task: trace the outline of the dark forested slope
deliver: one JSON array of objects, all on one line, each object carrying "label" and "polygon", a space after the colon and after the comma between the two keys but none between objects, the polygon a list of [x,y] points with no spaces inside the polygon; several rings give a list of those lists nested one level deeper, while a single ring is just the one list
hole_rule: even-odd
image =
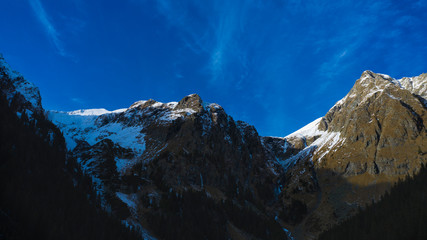
[{"label": "dark forested slope", "polygon": [[64,139],[58,129],[42,115],[34,114],[30,120],[25,113],[18,117],[14,108],[19,107],[14,99],[9,103],[4,95],[0,90],[0,239],[139,239],[139,237],[123,226],[118,220],[114,220],[106,213],[95,207],[96,197],[92,190],[91,181],[81,174],[77,174],[72,177],[67,173],[67,169],[75,169],[72,162],[66,163]]},{"label": "dark forested slope", "polygon": [[359,213],[341,224],[336,226],[322,234],[319,239],[324,240],[345,239],[349,240],[372,239],[385,239],[390,240],[397,239],[427,239],[427,210],[426,206],[427,200],[427,168],[424,164],[419,173],[413,177],[408,177],[403,181],[399,181],[395,186],[391,188],[390,193],[386,193],[379,202],[375,202]]}]

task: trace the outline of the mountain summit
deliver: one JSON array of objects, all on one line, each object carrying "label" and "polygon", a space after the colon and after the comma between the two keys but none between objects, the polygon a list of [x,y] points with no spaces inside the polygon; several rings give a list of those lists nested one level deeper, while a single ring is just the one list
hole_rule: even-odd
[{"label": "mountain summit", "polygon": [[[357,212],[359,207],[376,200],[400,178],[418,172],[421,164],[427,162],[426,100],[427,90],[427,74],[409,78],[395,79],[387,75],[364,71],[347,95],[333,106],[325,115],[290,135],[280,138],[259,136],[255,128],[247,123],[234,120],[220,105],[205,103],[196,93],[186,96],[178,102],[161,103],[152,99],[134,102],[130,107],[111,111],[104,109],[90,109],[65,112],[43,110],[38,89],[9,67],[4,59],[0,58],[1,90],[8,104],[20,118],[31,118],[33,123],[46,117],[60,129],[65,139],[67,151],[67,164],[75,163],[67,174],[74,176],[81,172],[90,179],[102,209],[121,221],[125,225],[137,230],[146,239],[202,239],[284,239],[294,237],[298,239],[315,239],[320,233]],[[47,131],[46,136],[54,134]]]},{"label": "mountain summit", "polygon": [[[349,93],[329,110],[324,117],[318,119],[292,134],[284,138],[288,151],[295,152],[291,158],[296,169],[300,169],[302,164],[310,162],[315,170],[307,173],[319,184],[319,190],[316,194],[308,193],[298,197],[304,202],[311,206],[310,213],[297,229],[305,233],[304,238],[310,238],[311,234],[327,228],[331,224],[344,219],[373,199],[377,199],[399,178],[416,173],[420,169],[421,163],[426,163],[427,159],[426,102],[427,75],[423,74],[417,77],[404,78],[397,80],[387,75],[365,71],[357,81]],[[298,177],[298,173],[292,170],[295,178],[307,178],[307,176]],[[309,201],[314,198],[318,199],[314,203]]]},{"label": "mountain summit", "polygon": [[[234,120],[217,104],[207,104],[196,94],[190,94],[178,102],[162,103],[154,100],[138,101],[128,108],[111,111],[103,109],[81,110],[69,112],[48,111],[48,118],[61,129],[66,140],[70,158],[75,158],[85,173],[91,176],[104,206],[129,224],[136,227],[154,229],[152,223],[144,219],[160,217],[169,214],[163,209],[158,207],[171,192],[181,195],[191,194],[192,191],[203,192],[216,201],[232,200],[237,198],[252,199],[253,203],[270,205],[274,200],[275,186],[274,180],[282,171],[279,164],[265,152],[260,137],[254,127],[246,123]],[[261,225],[270,232],[279,229],[277,236],[286,237],[285,233],[281,230],[280,225],[272,220],[275,216],[265,213],[256,213],[251,210],[253,221],[273,221],[273,224]],[[223,206],[211,213],[223,218]],[[246,226],[231,226],[251,232]],[[218,225],[226,227],[225,222]],[[238,204],[235,208],[243,207]],[[226,235],[231,233],[224,231]]]},{"label": "mountain summit", "polygon": [[0,77],[1,81],[0,84],[1,90],[6,97],[10,104],[17,108],[17,112],[20,114],[26,114],[31,116],[35,113],[41,114],[43,111],[39,89],[31,83],[25,80],[23,76],[19,72],[12,70],[1,54],[0,55]]}]

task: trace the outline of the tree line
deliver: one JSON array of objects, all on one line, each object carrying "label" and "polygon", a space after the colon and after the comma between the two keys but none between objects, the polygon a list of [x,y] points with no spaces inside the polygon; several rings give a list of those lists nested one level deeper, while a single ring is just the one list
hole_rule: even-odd
[{"label": "tree line", "polygon": [[76,164],[66,160],[66,151],[64,138],[58,129],[42,115],[29,119],[24,113],[18,118],[16,111],[20,102],[16,99],[12,99],[11,105],[0,90],[0,239],[91,239],[141,239],[140,235],[127,228],[109,214],[98,207],[97,197],[92,188],[91,179],[83,175]]},{"label": "tree line", "polygon": [[365,208],[360,210],[359,213],[338,225],[323,233],[319,238],[321,240],[336,240],[344,239],[353,240],[385,239],[390,240],[411,239],[418,240],[427,239],[427,169],[426,165],[422,165],[420,171],[412,177],[408,176],[403,180],[399,180],[390,190],[383,195],[380,201],[374,202]]}]

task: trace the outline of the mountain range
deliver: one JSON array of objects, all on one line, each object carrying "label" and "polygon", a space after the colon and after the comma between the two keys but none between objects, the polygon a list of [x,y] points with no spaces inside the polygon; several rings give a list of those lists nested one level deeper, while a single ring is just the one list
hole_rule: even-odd
[{"label": "mountain range", "polygon": [[[43,109],[38,88],[12,69],[0,55],[1,92],[18,117],[35,121],[42,116],[53,123],[60,131],[65,140],[68,162],[76,163],[76,167],[66,171],[73,176],[80,171],[91,179],[94,193],[99,197],[100,207],[129,228],[136,230],[146,239],[316,239],[321,232],[357,213],[359,208],[379,199],[399,178],[417,173],[427,160],[427,131],[425,126],[427,101],[427,74],[409,78],[395,79],[387,75],[364,71],[347,95],[339,101],[323,116],[288,136],[280,137],[261,137],[254,126],[234,119],[218,104],[204,102],[198,94],[187,95],[178,102],[162,103],[154,100],[138,101],[126,108],[110,111],[103,109],[88,109],[69,112],[53,111]],[[49,129],[45,142],[52,142],[57,133]]]}]

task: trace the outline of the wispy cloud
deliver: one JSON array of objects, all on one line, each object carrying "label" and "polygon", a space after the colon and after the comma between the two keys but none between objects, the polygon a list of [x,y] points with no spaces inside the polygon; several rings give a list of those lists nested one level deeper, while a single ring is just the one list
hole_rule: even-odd
[{"label": "wispy cloud", "polygon": [[329,86],[331,85],[338,75],[339,75],[343,72],[345,72],[352,62],[345,61],[346,55],[347,55],[349,50],[346,49],[341,52],[339,52],[333,56],[330,60],[321,64],[319,68],[318,67],[317,75],[320,76],[323,81],[319,83],[318,87],[314,90],[314,95],[322,94],[326,91],[327,91]]},{"label": "wispy cloud", "polygon": [[[373,47],[372,38],[379,37],[378,34],[383,26],[380,18],[394,13],[388,11],[388,4],[380,1],[365,8],[365,12],[362,14],[351,12],[348,16],[355,16],[356,20],[352,18],[343,18],[349,22],[339,23],[332,23],[339,31],[334,32],[327,31],[328,37],[316,41],[317,51],[322,52],[325,61],[319,65],[313,76],[321,80],[313,94],[315,95],[324,94],[332,84],[337,81],[339,76],[346,72],[352,67],[359,62],[356,56],[363,55],[367,43],[371,42],[369,47]],[[381,36],[381,38],[390,37],[391,34],[400,35],[399,31],[387,31],[387,36]],[[320,34],[315,29],[311,34]],[[322,14],[327,14],[328,9],[324,9],[326,12]],[[349,8],[350,5],[346,5],[345,8]],[[323,28],[318,31],[325,31]],[[378,41],[379,44],[383,41]],[[392,36],[394,38],[399,36]]]},{"label": "wispy cloud", "polygon": [[73,102],[81,105],[86,103],[83,99],[79,98],[71,98],[70,100]]},{"label": "wispy cloud", "polygon": [[217,21],[212,24],[215,26],[214,30],[215,38],[216,36],[215,47],[210,51],[211,58],[210,63],[210,69],[212,73],[212,81],[217,81],[223,78],[224,74],[224,65],[226,65],[228,59],[226,55],[226,52],[231,50],[232,45],[232,40],[236,40],[236,29],[238,29],[239,19],[241,17],[241,13],[236,6],[237,1],[226,1],[224,5],[225,11],[220,11]]},{"label": "wispy cloud", "polygon": [[179,30],[183,43],[184,48],[197,55],[206,55],[207,58],[204,64],[204,70],[210,74],[210,79],[209,83],[212,85],[220,85],[224,87],[224,84],[234,85],[234,84],[225,80],[226,73],[230,63],[237,63],[241,57],[238,53],[242,52],[240,45],[236,43],[240,33],[246,22],[246,7],[250,1],[207,1],[202,3],[193,0],[183,1],[157,0],[156,3],[158,12],[169,22],[170,26]]},{"label": "wispy cloud", "polygon": [[67,56],[67,54],[65,50],[62,42],[59,38],[59,34],[49,18],[40,0],[29,0],[29,2],[38,19],[45,29],[48,36],[51,42],[52,42],[56,49],[58,53],[62,56]]},{"label": "wispy cloud", "polygon": [[[155,2],[159,16],[163,17],[173,32],[182,39],[182,43],[177,43],[180,49],[174,60],[179,59],[181,63],[188,64],[199,71],[206,87],[220,89],[219,94],[238,94],[239,101],[256,102],[264,102],[258,106],[267,119],[275,119],[274,114],[284,109],[288,105],[300,105],[305,103],[307,99],[327,96],[332,101],[345,93],[337,90],[352,83],[349,77],[375,66],[389,66],[390,70],[402,68],[402,56],[410,58],[413,53],[411,46],[425,49],[425,34],[421,29],[425,29],[425,19],[413,14],[415,10],[421,11],[420,7],[425,5],[426,0],[418,0],[411,4],[382,0],[372,2],[365,0],[356,2],[349,0],[338,1],[299,0],[277,1],[243,0],[207,0],[203,1],[191,0],[138,0],[147,4]],[[318,103],[314,109],[318,111],[329,106],[329,102]],[[183,73],[191,79],[190,74],[186,74],[185,69]],[[405,12],[400,8],[406,8],[410,10]],[[276,103],[268,106],[268,102]],[[182,65],[178,64],[177,69]]]}]

